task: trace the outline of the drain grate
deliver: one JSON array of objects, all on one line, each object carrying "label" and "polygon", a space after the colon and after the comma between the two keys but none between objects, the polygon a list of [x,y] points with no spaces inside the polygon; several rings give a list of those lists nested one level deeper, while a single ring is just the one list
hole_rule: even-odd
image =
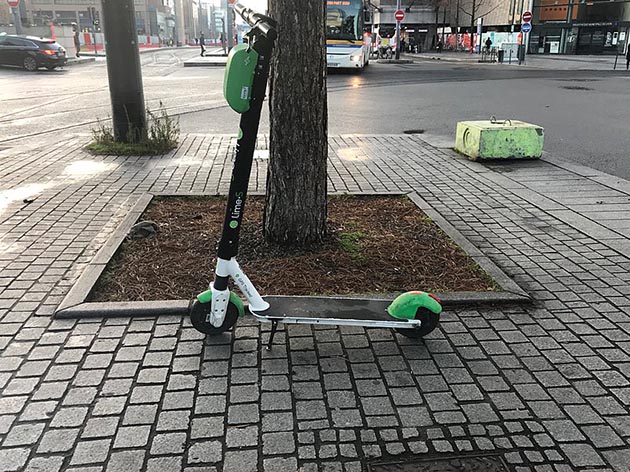
[{"label": "drain grate", "polygon": [[586,91],[590,91],[594,89],[591,88],[582,86],[562,86],[559,88],[570,90]]},{"label": "drain grate", "polygon": [[425,130],[421,129],[411,129],[409,130],[404,130],[403,133],[406,134],[424,134]]},{"label": "drain grate", "polygon": [[488,456],[466,456],[423,459],[405,462],[396,462],[376,464],[372,464],[368,466],[369,472],[510,472],[500,456]]}]

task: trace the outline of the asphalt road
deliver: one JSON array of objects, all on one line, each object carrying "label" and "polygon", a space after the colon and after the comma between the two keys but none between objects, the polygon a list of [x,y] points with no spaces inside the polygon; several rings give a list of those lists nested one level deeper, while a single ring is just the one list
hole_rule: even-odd
[{"label": "asphalt road", "polygon": [[[574,161],[630,180],[630,75],[624,72],[600,71],[558,71],[525,69],[496,65],[473,65],[427,61],[408,65],[372,64],[361,74],[331,74],[329,78],[329,124],[331,132],[365,134],[400,133],[412,129],[453,140],[457,121],[490,117],[518,119],[543,125],[546,131],[545,149],[547,158]],[[54,139],[72,132],[89,133],[99,120],[108,120],[110,108],[105,61],[99,62],[68,67],[63,71],[28,73],[18,69],[0,68],[0,146]],[[233,134],[238,127],[238,116],[225,105],[222,95],[223,68],[184,68],[182,61],[197,54],[197,49],[152,52],[142,54],[145,97],[150,108],[157,109],[161,101],[171,115],[178,115],[182,132]],[[268,120],[266,111],[260,132],[268,131]]]}]

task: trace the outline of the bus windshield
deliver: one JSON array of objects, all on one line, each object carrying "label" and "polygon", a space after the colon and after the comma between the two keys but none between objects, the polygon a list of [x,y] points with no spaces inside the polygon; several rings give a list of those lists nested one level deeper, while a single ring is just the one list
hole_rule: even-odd
[{"label": "bus windshield", "polygon": [[362,0],[327,0],[327,8],[326,25],[327,39],[346,40],[362,40],[363,29],[361,20],[363,15]]}]

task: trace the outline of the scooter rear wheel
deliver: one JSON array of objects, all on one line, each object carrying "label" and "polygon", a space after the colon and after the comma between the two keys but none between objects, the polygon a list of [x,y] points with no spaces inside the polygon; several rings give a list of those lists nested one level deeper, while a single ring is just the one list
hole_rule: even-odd
[{"label": "scooter rear wheel", "polygon": [[202,303],[197,300],[195,300],[190,309],[190,316],[192,325],[199,331],[207,335],[215,335],[220,334],[229,330],[236,324],[239,316],[239,310],[233,303],[229,302],[225,318],[223,324],[219,327],[213,326],[210,322],[206,321],[207,317],[211,310],[211,303]]},{"label": "scooter rear wheel", "polygon": [[421,322],[421,327],[417,328],[403,329],[395,329],[401,334],[409,338],[416,339],[422,338],[430,333],[439,325],[440,315],[433,312],[427,308],[423,307],[419,307],[416,312],[415,319],[419,319]]}]

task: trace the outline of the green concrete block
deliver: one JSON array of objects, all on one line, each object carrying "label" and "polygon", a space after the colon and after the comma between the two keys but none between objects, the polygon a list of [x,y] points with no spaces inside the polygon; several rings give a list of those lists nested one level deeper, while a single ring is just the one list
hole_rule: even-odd
[{"label": "green concrete block", "polygon": [[544,137],[544,129],[539,126],[519,121],[511,120],[500,121],[493,120],[489,121],[467,121],[459,122],[457,126],[456,143],[455,150],[467,156],[472,160],[483,159],[531,159],[540,158],[542,154]]}]

